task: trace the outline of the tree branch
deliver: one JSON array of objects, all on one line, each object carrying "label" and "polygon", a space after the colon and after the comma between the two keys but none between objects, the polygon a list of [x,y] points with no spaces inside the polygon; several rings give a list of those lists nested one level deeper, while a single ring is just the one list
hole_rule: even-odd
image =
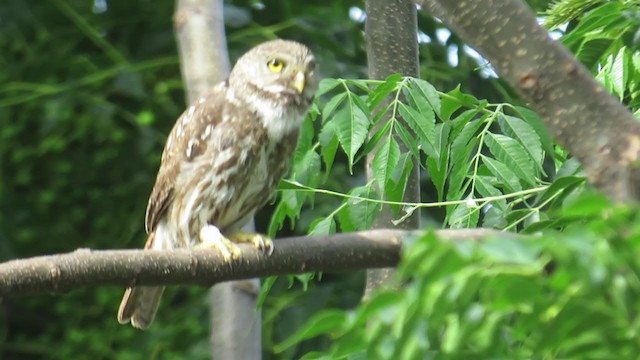
[{"label": "tree branch", "polygon": [[[341,271],[394,266],[398,263],[401,243],[403,239],[420,234],[420,232],[383,229],[326,236],[284,238],[275,241],[275,250],[271,256],[264,255],[251,246],[243,246],[243,255],[240,260],[232,265],[225,263],[219,253],[205,249],[162,251],[138,250],[112,250],[98,251],[87,249],[80,249],[71,253],[38,257],[11,261],[0,264],[0,296],[13,296],[49,292],[64,292],[78,287],[112,285],[125,287],[136,285],[183,285],[190,284],[208,286],[224,281],[307,272],[326,271]],[[442,230],[436,233],[442,238],[454,240],[504,236],[515,237],[519,235],[488,229],[469,229],[465,230]]]},{"label": "tree branch", "polygon": [[547,31],[537,24],[536,17],[522,0],[471,0],[465,1],[433,0],[419,0],[420,4],[445,22],[454,31],[490,61],[498,73],[528,101],[531,107],[539,113],[552,135],[582,163],[592,184],[608,196],[618,201],[638,199],[640,182],[638,163],[640,156],[640,125],[631,113],[596,81],[585,67],[577,61],[571,53],[558,42],[551,39]]}]

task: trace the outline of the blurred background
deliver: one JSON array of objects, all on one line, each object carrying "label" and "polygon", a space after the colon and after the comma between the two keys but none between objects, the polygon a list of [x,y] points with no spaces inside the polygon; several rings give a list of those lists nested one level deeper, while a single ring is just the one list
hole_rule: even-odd
[{"label": "blurred background", "polygon": [[[1,0],[0,5],[0,261],[73,251],[78,248],[106,249],[141,248],[145,242],[144,213],[167,133],[186,106],[172,24],[173,1],[45,0]],[[154,325],[145,333],[117,323],[115,316],[123,288],[97,287],[56,294],[0,299],[0,359],[114,359],[171,358],[205,359],[209,358],[207,289],[191,287],[169,288]],[[367,73],[363,36],[365,16],[362,1],[225,1],[225,24],[231,61],[257,43],[278,37],[297,40],[310,46],[316,54],[324,77],[365,78]],[[270,347],[290,335],[317,310],[328,307],[348,308],[357,304],[362,294],[364,273],[325,274],[306,291],[301,286],[284,280],[276,282],[263,307],[263,342],[265,358],[292,358],[323,346],[322,340],[305,343],[283,354],[273,355]],[[445,92],[460,84],[464,91],[493,102],[514,100],[473,51],[464,45],[438,22],[419,11],[421,76]],[[256,220],[258,231],[266,232],[272,209],[268,207],[259,213]],[[304,216],[294,229],[285,227],[280,235],[306,232]],[[336,183],[358,183],[364,174],[351,176],[345,171],[343,179],[332,179]],[[547,2],[538,2],[536,8],[543,9]]]}]

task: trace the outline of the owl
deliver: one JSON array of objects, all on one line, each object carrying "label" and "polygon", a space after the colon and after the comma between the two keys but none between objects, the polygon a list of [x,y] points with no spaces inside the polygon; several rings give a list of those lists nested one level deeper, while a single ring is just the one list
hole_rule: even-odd
[{"label": "owl", "polygon": [[[272,241],[257,234],[243,234],[240,230],[271,197],[279,180],[287,173],[292,155],[297,143],[300,126],[312,102],[318,83],[315,58],[307,47],[297,42],[284,40],[274,40],[256,46],[239,58],[227,79],[211,89],[208,94],[186,110],[179,118],[167,138],[155,184],[149,199],[144,226],[148,235],[145,250],[169,250],[181,248],[210,247],[220,251],[225,260],[232,262],[242,254],[234,242],[249,242],[269,254],[273,249]],[[157,311],[164,288],[148,286],[127,288],[118,311],[118,321],[123,324],[130,323],[133,327],[143,329],[151,324]]]}]

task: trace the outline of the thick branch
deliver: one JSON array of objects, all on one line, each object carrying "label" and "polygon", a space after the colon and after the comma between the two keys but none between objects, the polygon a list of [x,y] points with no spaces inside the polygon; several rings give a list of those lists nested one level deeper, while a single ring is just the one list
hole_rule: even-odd
[{"label": "thick branch", "polygon": [[[275,240],[275,252],[269,257],[249,246],[243,247],[243,257],[231,266],[223,260],[217,252],[204,249],[164,251],[134,250],[117,250],[97,251],[81,249],[71,253],[11,261],[0,264],[0,296],[12,296],[48,292],[61,292],[80,287],[89,286],[115,285],[125,287],[135,285],[178,285],[191,284],[207,286],[225,281],[286,274],[321,271],[338,271],[395,266],[398,262],[401,240],[415,233],[397,230],[376,230],[330,236],[296,237]],[[477,239],[490,236],[518,236],[502,232],[485,229],[443,230],[438,233],[443,239]]]},{"label": "thick branch", "polygon": [[419,3],[450,26],[453,30],[489,60],[499,74],[515,88],[542,117],[551,134],[582,163],[589,177],[589,181],[604,193],[616,200],[638,199],[639,174],[637,165],[640,154],[640,125],[629,111],[604,89],[591,75],[587,69],[574,59],[573,55],[559,43],[551,39],[545,29],[538,25],[534,15],[522,0],[476,0],[460,1],[438,0],[420,0]]}]

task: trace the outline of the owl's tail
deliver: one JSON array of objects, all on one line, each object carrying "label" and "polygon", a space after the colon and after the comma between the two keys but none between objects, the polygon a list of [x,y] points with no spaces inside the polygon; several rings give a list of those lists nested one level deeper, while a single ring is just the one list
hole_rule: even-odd
[{"label": "owl's tail", "polygon": [[[147,329],[154,320],[165,287],[140,286],[127,288],[120,305],[117,316],[118,320],[121,324],[126,324],[130,322],[133,327],[140,329]],[[170,245],[165,241],[162,230],[157,236],[155,232],[151,232],[145,245],[145,249],[161,250],[170,248]]]},{"label": "owl's tail", "polygon": [[118,313],[118,321],[122,324],[126,324],[130,322],[133,327],[140,329],[147,329],[154,319],[160,303],[161,297],[164,291],[165,287],[152,287],[142,286],[140,287],[128,288],[125,293],[121,302]]}]

